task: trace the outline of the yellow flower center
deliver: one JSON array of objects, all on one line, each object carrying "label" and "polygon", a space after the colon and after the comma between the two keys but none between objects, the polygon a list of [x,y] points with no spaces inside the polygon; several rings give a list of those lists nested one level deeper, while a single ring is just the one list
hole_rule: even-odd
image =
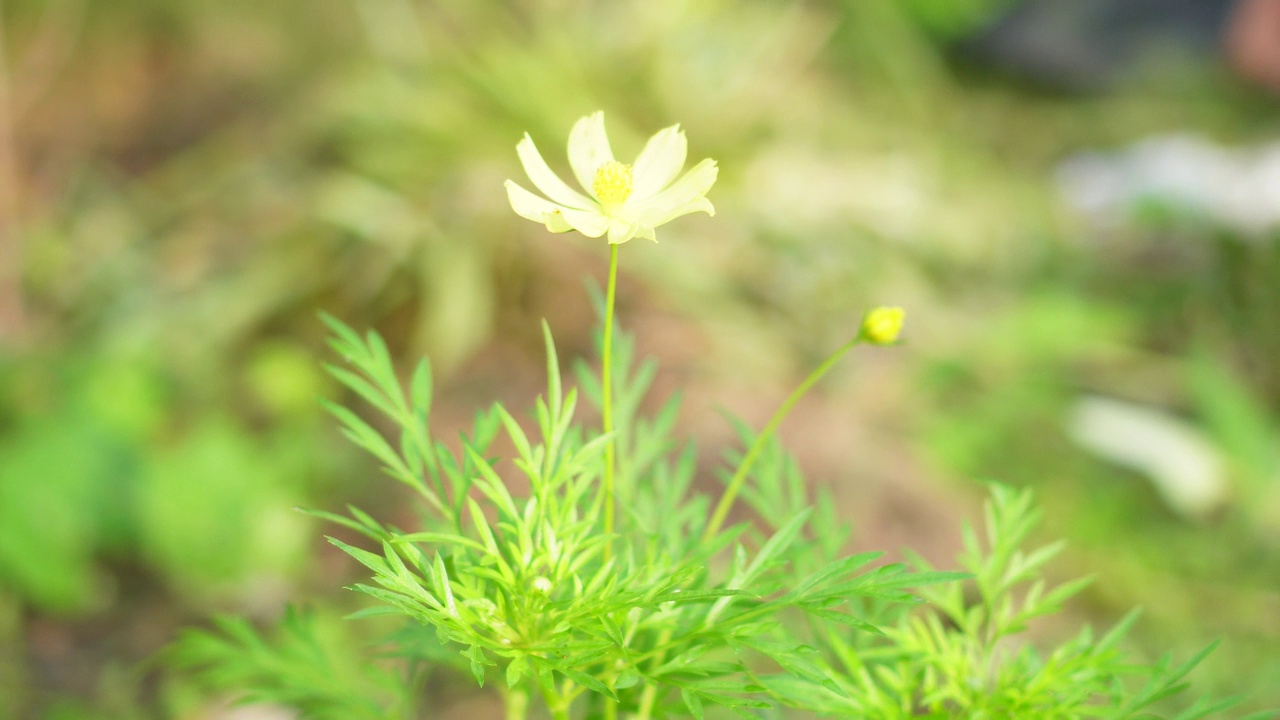
[{"label": "yellow flower center", "polygon": [[601,165],[596,171],[592,184],[592,189],[597,199],[606,207],[612,207],[622,204],[632,194],[632,170],[630,166],[616,161],[610,161]]}]

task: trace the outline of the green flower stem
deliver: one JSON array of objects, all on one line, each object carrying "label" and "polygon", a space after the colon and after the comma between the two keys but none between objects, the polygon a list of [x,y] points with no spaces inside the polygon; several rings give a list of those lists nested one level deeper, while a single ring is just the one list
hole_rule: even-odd
[{"label": "green flower stem", "polygon": [[[566,681],[563,689],[559,688],[553,680],[548,682],[540,676],[539,681],[545,706],[549,712],[552,720],[570,720],[570,712],[575,695],[572,681]],[[513,720],[510,706],[508,706],[507,720]]]},{"label": "green flower stem", "polygon": [[[603,432],[607,435],[613,431],[612,383],[612,331],[615,308],[616,284],[618,257],[618,244],[610,244],[610,262],[604,321],[601,378]],[[604,529],[606,536],[611,536],[614,529],[614,518],[615,496],[614,481],[616,457],[615,440],[610,436],[605,445],[605,465],[603,478],[604,502]],[[604,546],[604,559],[607,563],[611,556],[612,541]]]},{"label": "green flower stem", "polygon": [[[656,702],[658,686],[656,682],[650,681],[645,687],[641,695],[637,713],[633,716],[634,720],[649,720]],[[662,630],[656,645],[662,649],[656,656],[652,666],[655,670],[664,664],[666,652],[666,646],[673,634],[673,629],[669,626]]]},{"label": "green flower stem", "polygon": [[[747,452],[725,490],[703,535],[703,541],[709,540],[719,531],[750,470],[767,442],[796,403],[850,350],[863,339],[860,334],[836,350],[797,387],[774,414]],[[651,682],[643,689],[637,713],[633,716],[635,720],[649,720],[657,699],[657,684]],[[653,667],[660,667],[665,659],[667,643],[671,640],[672,628],[664,629],[658,640]]]},{"label": "green flower stem", "polygon": [[555,702],[550,704],[551,715],[553,720],[570,720],[570,713],[574,698],[579,694],[572,680],[566,680]]},{"label": "green flower stem", "polygon": [[[774,414],[749,449],[726,488],[703,535],[704,542],[712,538],[719,531],[748,474],[765,445],[794,406],[847,352],[860,343],[863,337],[860,333],[851,340],[842,345],[817,368],[795,389]],[[642,693],[635,720],[649,720],[657,698],[657,683],[649,683]],[[660,635],[653,667],[660,667],[665,659],[667,643],[671,640],[672,630],[669,626]]]},{"label": "green flower stem", "polygon": [[634,720],[650,720],[652,710],[656,701],[657,693],[657,684],[651,681],[645,688],[641,696],[638,713],[633,716]]},{"label": "green flower stem", "polygon": [[728,484],[715,509],[711,519],[702,536],[704,543],[714,537],[720,530],[730,510],[748,475],[766,444],[793,407],[839,360],[847,352],[858,344],[862,338],[860,334],[840,347],[807,377],[790,395],[773,415],[750,447]]},{"label": "green flower stem", "polygon": [[528,704],[529,697],[527,691],[522,688],[511,689],[504,693],[504,698],[505,712],[504,716],[505,720],[526,720],[527,716]]}]

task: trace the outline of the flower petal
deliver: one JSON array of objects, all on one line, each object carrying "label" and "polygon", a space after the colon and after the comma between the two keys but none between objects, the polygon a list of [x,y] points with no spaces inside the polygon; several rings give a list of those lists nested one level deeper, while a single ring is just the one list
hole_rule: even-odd
[{"label": "flower petal", "polygon": [[633,223],[615,219],[609,224],[608,231],[608,242],[615,245],[627,242],[638,234],[639,226]]},{"label": "flower petal", "polygon": [[711,216],[715,216],[715,209],[711,202],[704,197],[700,197],[684,205],[661,219],[655,225],[661,225],[682,216],[697,212],[703,212]]},{"label": "flower petal", "polygon": [[570,165],[580,184],[594,197],[592,186],[596,171],[601,165],[614,159],[604,127],[604,113],[599,111],[577,121],[571,131],[568,141],[568,153]]},{"label": "flower petal", "polygon": [[634,209],[642,226],[653,228],[686,214],[699,211],[714,215],[714,207],[705,197],[706,193],[715,182],[718,174],[718,169],[714,160],[705,159],[669,187],[648,200],[636,205]]},{"label": "flower petal", "polygon": [[533,221],[545,224],[550,232],[566,232],[573,229],[564,218],[563,213],[567,208],[548,201],[531,193],[511,180],[507,180],[505,184],[509,201],[514,211],[520,216]]},{"label": "flower petal", "polygon": [[572,228],[587,237],[596,238],[608,231],[610,223],[609,218],[595,211],[565,208],[561,211],[564,219]]},{"label": "flower petal", "polygon": [[649,140],[635,162],[633,169],[633,186],[632,197],[639,201],[646,200],[664,189],[676,176],[684,165],[687,154],[687,142],[684,132],[680,130],[679,125],[674,125],[660,131]]},{"label": "flower petal", "polygon": [[562,210],[557,210],[546,216],[545,226],[550,232],[557,233],[562,233],[571,231],[574,229],[564,217]]},{"label": "flower petal", "polygon": [[596,205],[593,201],[573,190],[552,171],[541,156],[530,136],[527,133],[517,146],[517,152],[526,173],[536,188],[542,192],[550,199],[570,208],[586,209]]}]

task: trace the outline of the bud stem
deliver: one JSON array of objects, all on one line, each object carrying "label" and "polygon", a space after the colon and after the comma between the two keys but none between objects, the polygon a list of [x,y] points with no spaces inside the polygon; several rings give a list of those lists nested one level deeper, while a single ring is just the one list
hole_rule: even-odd
[{"label": "bud stem", "polygon": [[783,420],[794,406],[839,360],[847,352],[862,341],[860,335],[841,346],[810,374],[788,397],[770,419],[748,450],[725,489],[702,536],[704,542],[714,537],[720,530],[728,514],[750,471],[767,443],[772,437]]}]

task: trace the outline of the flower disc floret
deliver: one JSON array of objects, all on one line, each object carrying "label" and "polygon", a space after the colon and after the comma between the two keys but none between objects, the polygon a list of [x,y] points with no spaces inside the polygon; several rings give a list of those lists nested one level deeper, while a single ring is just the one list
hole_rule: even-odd
[{"label": "flower disc floret", "polygon": [[519,216],[544,224],[551,232],[577,231],[591,238],[607,236],[610,243],[619,244],[638,236],[656,240],[655,228],[681,216],[695,212],[714,214],[714,206],[704,197],[718,176],[716,161],[706,158],[678,178],[687,158],[687,140],[677,124],[659,131],[649,140],[633,164],[627,165],[615,159],[605,131],[602,111],[580,119],[570,132],[567,148],[571,170],[585,194],[569,186],[549,168],[527,133],[517,146],[517,153],[532,184],[546,197],[540,197],[508,179],[505,184],[512,207]]},{"label": "flower disc floret", "polygon": [[616,161],[610,161],[601,165],[596,171],[592,184],[592,190],[597,200],[605,207],[615,207],[623,204],[632,193],[633,187],[633,172],[630,166]]}]

